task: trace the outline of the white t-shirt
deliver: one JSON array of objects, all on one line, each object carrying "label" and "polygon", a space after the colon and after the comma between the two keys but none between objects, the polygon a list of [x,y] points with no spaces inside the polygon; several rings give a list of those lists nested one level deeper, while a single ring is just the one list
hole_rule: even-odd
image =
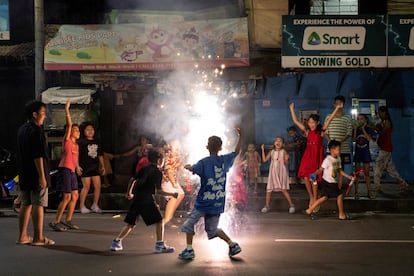
[{"label": "white t-shirt", "polygon": [[341,168],[341,160],[339,157],[337,158],[332,157],[331,155],[327,155],[325,159],[323,161],[321,166],[324,170],[323,171],[323,179],[328,182],[331,183],[337,183],[337,178]]}]

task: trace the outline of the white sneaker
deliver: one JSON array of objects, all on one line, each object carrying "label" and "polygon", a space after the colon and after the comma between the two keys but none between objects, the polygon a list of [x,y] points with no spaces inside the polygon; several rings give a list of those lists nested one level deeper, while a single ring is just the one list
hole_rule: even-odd
[{"label": "white sneaker", "polygon": [[291,214],[295,213],[295,206],[293,205],[289,207],[289,213]]},{"label": "white sneaker", "polygon": [[85,207],[81,207],[83,208],[80,208],[80,213],[85,214],[92,212],[91,211],[91,210]]},{"label": "white sneaker", "polygon": [[262,208],[261,211],[263,213],[267,213],[270,209],[270,208],[266,206]]},{"label": "white sneaker", "polygon": [[91,210],[95,213],[102,213],[102,210],[96,205],[92,205],[91,208]]}]

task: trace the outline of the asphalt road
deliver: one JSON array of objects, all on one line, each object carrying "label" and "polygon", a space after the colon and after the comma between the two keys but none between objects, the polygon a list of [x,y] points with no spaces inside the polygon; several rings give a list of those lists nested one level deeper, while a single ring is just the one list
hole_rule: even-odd
[{"label": "asphalt road", "polygon": [[[147,227],[140,221],[132,234],[124,240],[124,250],[119,252],[109,252],[110,243],[124,224],[122,220],[124,214],[109,213],[99,214],[75,214],[74,220],[82,229],[68,232],[54,232],[46,225],[54,217],[54,213],[46,213],[45,218],[45,235],[55,240],[57,245],[46,248],[15,244],[18,220],[15,214],[7,209],[4,213],[0,220],[1,237],[0,242],[0,275],[188,275],[413,275],[414,241],[414,214],[400,214],[370,213],[351,214],[354,219],[347,221],[338,221],[334,213],[321,213],[314,221],[303,215],[273,212],[265,214],[252,212],[230,216],[224,215],[222,220],[224,227],[229,229],[230,236],[242,246],[242,252],[233,258],[228,258],[228,246],[218,238],[208,241],[203,233],[196,234],[194,245],[196,257],[193,261],[186,262],[178,259],[177,255],[185,246],[185,235],[171,225],[166,228],[165,239],[168,244],[176,248],[176,252],[168,254],[154,254],[154,226]],[[173,220],[176,225],[180,225],[183,218],[178,217]]]}]

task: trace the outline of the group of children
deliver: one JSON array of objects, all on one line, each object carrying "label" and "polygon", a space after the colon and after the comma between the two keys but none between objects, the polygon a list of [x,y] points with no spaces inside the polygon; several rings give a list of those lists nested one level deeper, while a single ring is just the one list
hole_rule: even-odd
[{"label": "group of children", "polygon": [[[181,229],[186,235],[187,246],[179,255],[179,259],[190,260],[196,256],[192,245],[195,232],[194,228],[200,218],[204,218],[205,228],[209,239],[219,237],[229,244],[229,256],[233,256],[241,252],[240,246],[235,242],[218,226],[220,214],[224,212],[226,196],[226,174],[235,162],[237,168],[244,167],[248,174],[249,183],[253,181],[255,193],[260,172],[260,163],[270,161],[269,174],[266,189],[266,198],[265,205],[261,211],[266,214],[270,209],[271,192],[282,192],[289,205],[289,213],[295,213],[295,206],[289,193],[289,173],[288,168],[289,154],[284,148],[284,140],[280,136],[275,138],[272,149],[266,153],[264,144],[261,148],[261,156],[256,152],[254,144],[248,144],[248,150],[242,158],[240,154],[240,129],[237,129],[239,139],[234,151],[230,154],[218,155],[222,145],[221,137],[213,136],[208,139],[207,148],[210,155],[193,165],[185,165],[184,168],[200,177],[201,183],[194,205]],[[155,253],[171,253],[175,250],[164,242],[164,226],[173,216],[184,195],[182,188],[177,182],[177,168],[182,165],[174,155],[171,145],[164,150],[165,156],[165,164],[163,154],[149,147],[144,151],[145,159],[130,182],[128,189],[128,198],[133,201],[124,220],[126,224],[112,243],[110,249],[116,252],[123,249],[122,241],[134,229],[137,219],[141,216],[146,225],[156,225],[156,236]],[[338,219],[343,220],[348,218],[343,209],[343,195],[338,184],[338,176],[347,177],[351,182],[356,176],[348,174],[343,170],[341,158],[341,142],[331,138],[328,143],[328,154],[325,158],[323,147],[323,138],[328,127],[337,114],[342,111],[344,101],[338,101],[332,114],[328,116],[322,127],[318,114],[310,114],[306,127],[296,116],[293,102],[289,107],[293,121],[307,139],[306,147],[300,162],[298,177],[303,178],[309,198],[309,207],[303,212],[310,217],[323,202],[332,197],[336,197],[338,209]],[[55,220],[48,225],[56,231],[64,231],[68,229],[80,229],[72,221],[73,212],[78,198],[77,174],[81,176],[85,191],[81,190],[81,213],[87,212],[84,201],[92,181],[95,189],[100,188],[98,178],[104,171],[101,148],[95,143],[93,125],[86,125],[84,132],[87,140],[76,142],[80,137],[79,125],[72,124],[69,111],[70,99],[65,106],[67,121],[62,158],[59,167],[61,179],[57,190],[63,192]],[[369,124],[365,115],[358,115],[352,138],[356,143],[355,158],[356,170],[364,168],[368,192],[368,196],[372,197],[370,190],[369,165],[371,161],[369,150],[369,142],[377,134]],[[383,160],[374,168],[374,184],[379,188],[378,176],[385,168],[400,181],[400,188],[405,189],[408,185],[395,170],[390,155],[390,131],[392,124],[388,113],[380,108],[379,113],[382,123],[377,127],[380,138],[383,133],[388,136],[378,139]],[[161,213],[155,195],[161,195],[169,199],[164,218]],[[95,194],[92,210],[100,213],[98,205],[99,194]],[[95,158],[96,162],[80,162],[86,155],[91,158]],[[62,216],[67,207],[66,219],[62,222]],[[239,181],[232,176],[230,182]],[[81,151],[87,148],[87,154]],[[241,172],[236,169],[236,176]]]},{"label": "group of children", "polygon": [[[318,114],[311,114],[307,120],[306,126],[298,120],[294,108],[294,102],[289,107],[293,122],[302,132],[307,139],[306,146],[297,173],[298,177],[303,179],[309,196],[309,207],[303,212],[309,216],[318,211],[321,203],[332,197],[337,198],[338,216],[340,220],[348,219],[343,210],[343,194],[341,190],[343,176],[349,179],[348,192],[354,183],[355,199],[359,199],[358,184],[358,174],[364,172],[368,198],[374,199],[377,193],[381,192],[380,185],[380,178],[385,170],[398,181],[400,190],[407,190],[409,186],[401,177],[395,168],[391,156],[392,147],[391,138],[392,122],[388,109],[384,106],[380,106],[378,110],[378,117],[382,122],[375,126],[369,122],[368,117],[363,114],[358,114],[356,124],[352,126],[351,118],[342,112],[345,101],[344,96],[336,96],[335,101],[335,110],[327,116],[324,124],[322,127]],[[262,161],[265,162],[271,159],[268,180],[266,188],[266,202],[261,211],[265,213],[269,211],[271,193],[281,191],[289,204],[289,213],[295,213],[295,207],[289,194],[289,177],[287,167],[289,156],[283,146],[283,137],[276,137],[272,150],[265,154],[265,148],[262,144]],[[374,189],[371,188],[370,165],[373,161],[370,151],[369,144],[372,140],[377,141],[380,149],[380,153],[374,163]],[[343,169],[344,164],[351,164],[350,148],[348,139],[352,136],[355,146],[354,156],[355,172],[351,175],[346,173]],[[323,138],[328,140],[328,153],[325,157],[323,145]],[[336,120],[334,126],[327,131],[332,121]]]},{"label": "group of children", "polygon": [[[61,159],[58,166],[58,174],[56,188],[56,192],[60,195],[60,200],[55,219],[49,223],[49,227],[56,231],[65,231],[68,229],[79,229],[79,226],[72,222],[74,211],[79,197],[80,198],[79,206],[81,213],[88,213],[92,211],[98,214],[102,212],[98,204],[100,196],[101,184],[101,175],[105,175],[105,168],[103,162],[103,151],[99,141],[95,139],[95,130],[92,122],[86,122],[82,125],[84,137],[81,138],[80,126],[72,122],[70,111],[71,102],[69,98],[65,105],[65,110],[66,122]],[[89,210],[85,205],[86,197],[92,184],[94,188],[93,202]],[[77,176],[80,176],[83,186],[79,196]],[[67,210],[65,220],[61,220],[66,209]]]},{"label": "group of children", "polygon": [[[202,159],[193,165],[185,165],[185,169],[200,177],[200,188],[193,207],[186,220],[181,227],[181,231],[186,233],[186,248],[179,254],[179,258],[183,260],[190,260],[195,258],[195,252],[193,248],[193,238],[195,234],[195,226],[201,218],[204,218],[205,230],[209,239],[218,237],[224,240],[229,246],[229,257],[233,256],[241,252],[241,247],[228,236],[222,229],[218,228],[220,214],[224,212],[226,200],[226,174],[233,165],[235,159],[240,150],[240,129],[236,129],[239,136],[238,141],[233,152],[223,155],[218,154],[222,147],[222,141],[220,137],[214,136],[209,137],[207,147],[210,155]],[[174,252],[174,248],[167,245],[164,240],[164,221],[169,219],[166,211],[164,219],[162,216],[156,200],[154,196],[156,194],[177,198],[180,194],[175,190],[173,192],[166,192],[162,185],[163,174],[159,169],[163,161],[163,156],[157,151],[152,149],[147,152],[149,164],[140,170],[133,178],[133,187],[128,187],[128,198],[133,199],[124,221],[126,224],[121,230],[117,237],[111,243],[110,250],[115,251],[123,250],[122,242],[132,230],[135,226],[137,220],[140,216],[146,225],[156,225],[156,234],[155,253],[169,253]],[[173,180],[173,186],[177,183]]]}]

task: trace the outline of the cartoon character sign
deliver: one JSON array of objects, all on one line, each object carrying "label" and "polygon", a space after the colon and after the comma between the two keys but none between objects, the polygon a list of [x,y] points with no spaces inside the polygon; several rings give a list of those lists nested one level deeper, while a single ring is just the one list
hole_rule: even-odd
[{"label": "cartoon character sign", "polygon": [[195,27],[194,26],[184,32],[182,36],[182,53],[186,56],[190,56],[194,58],[199,58],[199,55],[197,50],[199,41],[199,34]]},{"label": "cartoon character sign", "polygon": [[[228,31],[224,33],[222,37],[224,46],[224,58],[231,58],[236,57],[238,50],[240,53],[240,43],[234,40],[234,35],[233,31]],[[241,55],[239,52],[238,55]]]},{"label": "cartoon character sign", "polygon": [[138,56],[142,54],[143,54],[143,52],[139,47],[138,43],[137,43],[135,38],[133,39],[120,39],[119,43],[119,47],[120,47],[122,52],[120,56],[122,61],[132,62],[137,60]]},{"label": "cartoon character sign", "polygon": [[216,58],[217,56],[217,48],[216,50],[217,44],[217,35],[212,26],[208,25],[202,33],[202,40],[201,42],[204,56],[208,58]]},{"label": "cartoon character sign", "polygon": [[146,45],[151,52],[152,52],[152,56],[153,60],[163,59],[168,58],[172,55],[173,51],[173,49],[170,45],[172,41],[173,37],[169,32],[163,29],[161,29],[157,27],[152,30],[148,35],[148,40],[146,43]]}]

